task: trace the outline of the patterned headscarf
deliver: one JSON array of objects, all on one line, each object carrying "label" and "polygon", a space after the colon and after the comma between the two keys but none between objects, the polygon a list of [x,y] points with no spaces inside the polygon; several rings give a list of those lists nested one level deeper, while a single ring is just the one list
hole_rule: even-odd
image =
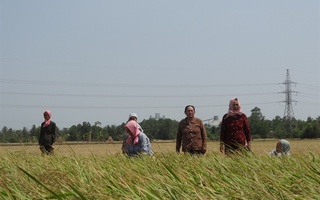
[{"label": "patterned headscarf", "polygon": [[45,110],[43,114],[47,113],[49,115],[49,119],[47,120],[46,118],[45,121],[43,122],[45,122],[43,126],[44,127],[46,127],[50,125],[51,119],[51,111],[49,110]]},{"label": "patterned headscarf", "polygon": [[129,129],[129,130],[132,134],[126,141],[127,144],[131,144],[132,142],[132,140],[134,140],[134,144],[138,144],[139,140],[138,136],[140,132],[140,130],[139,130],[137,122],[133,120],[132,120],[128,122],[126,122],[128,123],[124,126]]},{"label": "patterned headscarf", "polygon": [[[241,110],[241,105],[239,100],[237,99],[239,98],[232,98],[229,102],[229,107],[227,115],[227,117],[232,116],[234,116],[238,114],[238,115],[242,115],[243,113]],[[239,108],[238,110],[234,110],[233,108],[233,104],[234,102],[238,103]]]}]

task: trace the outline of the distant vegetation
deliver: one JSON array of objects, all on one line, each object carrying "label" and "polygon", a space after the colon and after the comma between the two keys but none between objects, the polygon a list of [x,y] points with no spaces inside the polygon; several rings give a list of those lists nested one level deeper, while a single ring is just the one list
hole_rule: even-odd
[{"label": "distant vegetation", "polygon": [[[320,116],[315,119],[309,117],[306,121],[293,119],[291,120],[277,116],[271,120],[265,119],[259,108],[256,107],[250,111],[252,115],[248,116],[252,134],[254,139],[263,138],[320,138]],[[60,141],[80,141],[103,142],[109,139],[116,141],[122,140],[122,136],[124,133],[124,124],[101,127],[101,123],[99,121],[92,125],[88,122],[83,122],[82,124],[74,125],[69,128],[65,128],[57,130],[58,136]],[[178,121],[165,118],[157,119],[150,118],[139,123],[151,140],[175,140],[178,123]],[[40,126],[33,125],[31,129],[25,127],[21,130],[14,130],[5,126],[4,126],[0,132],[0,143],[33,143],[37,142],[40,131]],[[219,140],[220,126],[211,126],[210,124],[206,124],[208,139],[213,140]]]}]

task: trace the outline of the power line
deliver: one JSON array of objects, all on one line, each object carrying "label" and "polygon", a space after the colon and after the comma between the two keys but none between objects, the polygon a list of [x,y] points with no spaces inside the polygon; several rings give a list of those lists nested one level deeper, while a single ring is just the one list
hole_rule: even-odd
[{"label": "power line", "polygon": [[298,86],[309,89],[318,90],[320,90],[320,86],[309,85],[307,84],[302,84],[296,83],[297,85]]},{"label": "power line", "polygon": [[91,83],[71,82],[57,82],[43,81],[23,80],[4,79],[0,79],[0,82],[5,83],[19,84],[23,84],[42,85],[49,85],[66,86],[87,87],[141,87],[164,88],[171,87],[169,88],[176,87],[227,87],[234,87],[253,86],[257,86],[278,85],[278,83],[263,83],[237,84],[216,84],[212,85],[208,84],[202,85],[193,85],[195,84],[189,85],[176,85],[178,84],[172,85],[167,85],[147,84],[113,84],[95,83]]},{"label": "power line", "polygon": [[[27,105],[7,104],[0,104],[0,107],[13,108],[40,108],[47,107],[59,109],[59,108],[64,109],[152,109],[171,108],[176,108],[181,109],[181,105],[175,106],[79,106],[69,105],[65,106],[59,105],[60,106],[48,105]],[[259,102],[257,103],[248,103],[242,104],[243,106],[246,105],[253,105],[272,104],[277,104],[280,102]],[[224,107],[227,105],[225,104],[213,104],[209,105],[197,105],[197,107]]]},{"label": "power line", "polygon": [[59,96],[74,97],[98,97],[117,98],[171,98],[178,97],[176,98],[185,97],[201,97],[201,98],[205,97],[209,97],[228,96],[249,96],[264,95],[277,94],[275,93],[258,93],[230,94],[226,94],[206,95],[116,95],[88,94],[64,94],[58,93],[54,94],[50,93],[35,93],[17,92],[0,92],[0,94],[13,95],[33,96]]}]

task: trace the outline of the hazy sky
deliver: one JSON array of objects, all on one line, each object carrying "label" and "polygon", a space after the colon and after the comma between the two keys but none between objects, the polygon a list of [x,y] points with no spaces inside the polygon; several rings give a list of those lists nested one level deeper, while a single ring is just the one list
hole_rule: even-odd
[{"label": "hazy sky", "polygon": [[287,69],[289,69],[291,81],[296,83],[291,85],[294,116],[298,119],[305,120],[309,117],[315,118],[320,116],[320,7],[319,0],[249,1],[191,1],[187,0],[171,1],[122,0],[112,1],[99,0],[55,1],[12,1],[0,0],[1,18],[0,30],[1,66],[0,85],[0,128],[6,127],[15,129],[30,128],[34,125],[39,126],[43,120],[43,111],[47,109],[52,110],[52,120],[56,122],[59,128],[68,127],[84,122],[94,123],[98,121],[104,126],[113,124],[118,125],[126,121],[130,112],[137,112],[139,122],[158,113],[162,116],[177,120],[184,118],[184,107],[189,104],[196,106],[196,116],[204,120],[219,116],[220,120],[227,111],[229,100],[234,97],[239,97],[243,112],[250,116],[252,108],[258,107],[267,120],[278,116],[283,117],[285,108],[285,82]]}]

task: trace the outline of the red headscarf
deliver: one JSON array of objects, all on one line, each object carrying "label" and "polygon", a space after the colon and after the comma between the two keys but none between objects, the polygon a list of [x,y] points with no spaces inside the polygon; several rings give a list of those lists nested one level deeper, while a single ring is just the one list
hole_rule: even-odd
[{"label": "red headscarf", "polygon": [[46,110],[45,109],[44,114],[47,113],[49,115],[49,119],[47,120],[46,118],[45,121],[43,122],[45,122],[43,126],[44,127],[50,126],[49,125],[51,121],[51,111],[50,110]]},{"label": "red headscarf", "polygon": [[[229,107],[227,115],[227,117],[232,116],[238,115],[242,115],[244,113],[241,110],[241,105],[239,100],[237,99],[239,98],[232,98],[229,103]],[[237,103],[239,108],[238,110],[234,110],[233,107],[233,103],[237,102],[235,103]]]},{"label": "red headscarf", "polygon": [[138,135],[140,132],[139,128],[138,130],[138,125],[136,121],[132,120],[128,122],[126,122],[128,123],[124,126],[129,129],[132,134],[126,141],[127,144],[131,144],[132,142],[132,140],[134,140],[134,144],[138,144],[139,138],[138,140]]}]

